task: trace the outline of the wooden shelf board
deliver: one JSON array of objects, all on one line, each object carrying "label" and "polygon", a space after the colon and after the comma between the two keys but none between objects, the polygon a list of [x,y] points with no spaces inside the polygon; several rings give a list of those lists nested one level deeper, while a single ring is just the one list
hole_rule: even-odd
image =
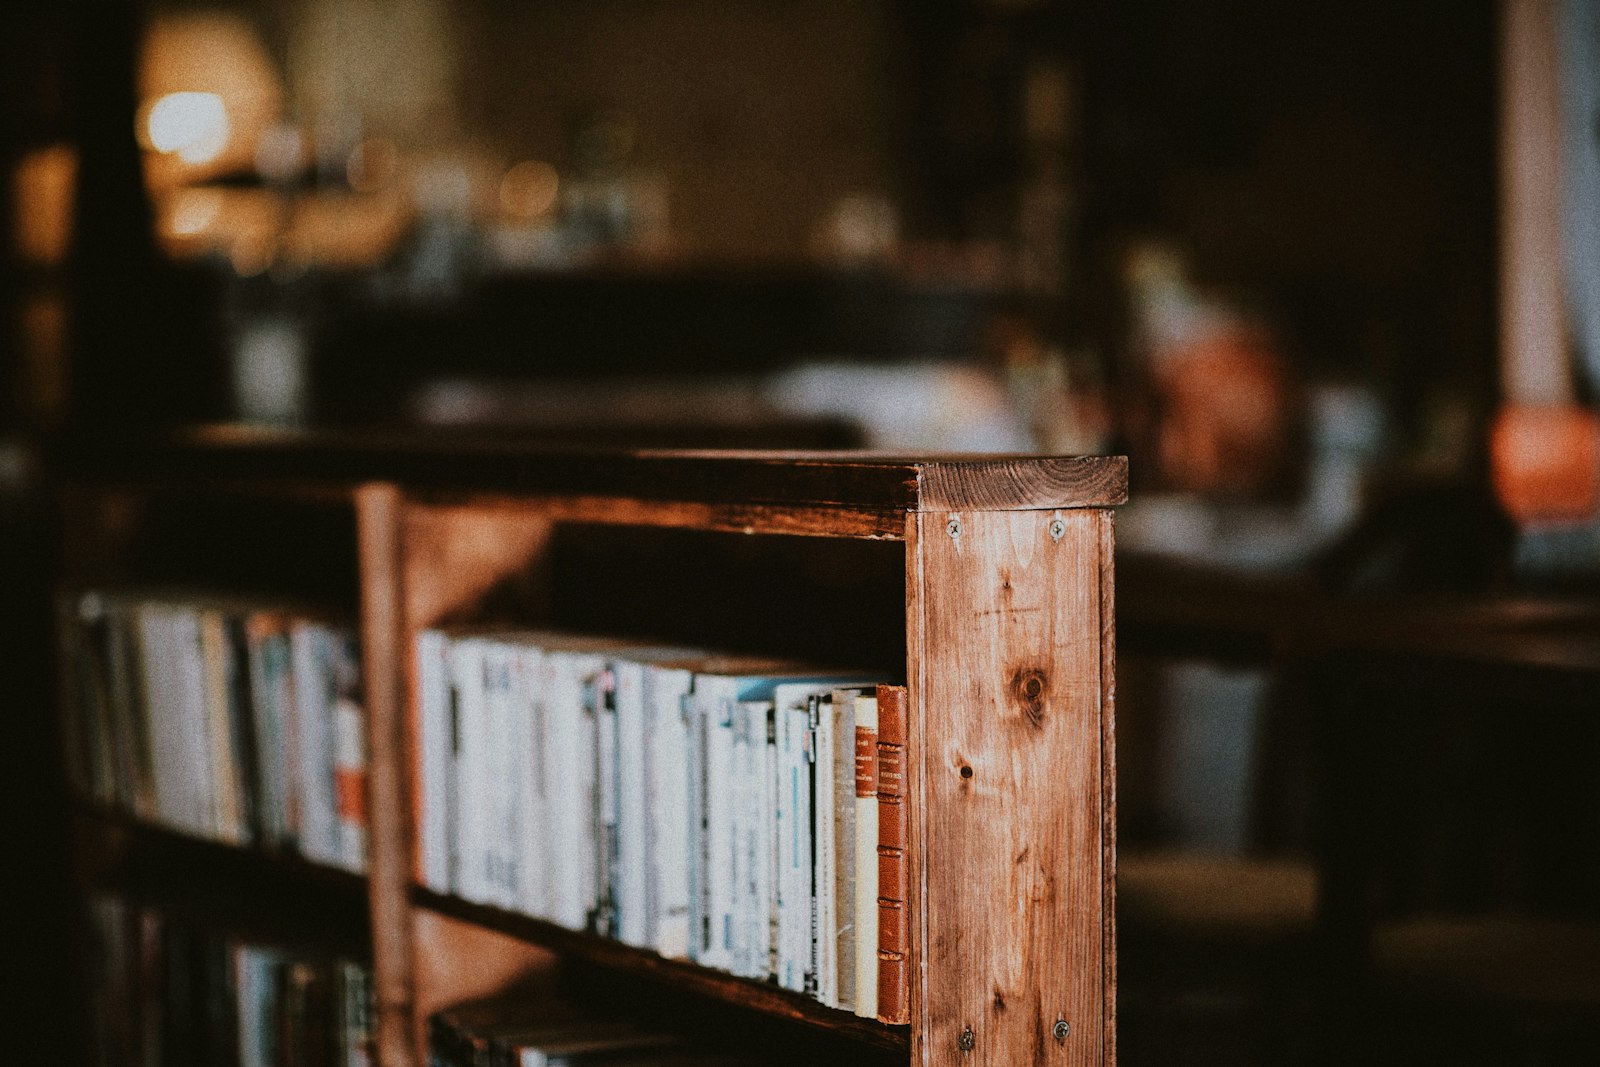
[{"label": "wooden shelf board", "polygon": [[423,488],[750,506],[787,506],[898,511],[1031,510],[1112,506],[1126,500],[1127,466],[1125,457],[972,454],[884,455],[867,452],[814,452],[643,450],[606,452],[534,446],[504,435],[492,438],[443,435],[308,432],[222,426],[195,429],[171,437],[119,438],[86,437],[58,442],[51,455],[66,474],[104,478],[151,476],[170,481],[178,471],[189,479],[304,482],[343,485],[382,480]]},{"label": "wooden shelf board", "polygon": [[365,959],[371,956],[367,882],[361,875],[300,859],[198,838],[93,805],[80,802],[74,816],[80,875],[86,886],[204,925],[227,930],[247,939],[335,951]]},{"label": "wooden shelf board", "polygon": [[909,1051],[909,1029],[862,1018],[776,986],[713,971],[686,961],[666,959],[652,952],[590,934],[577,932],[537,919],[477,904],[415,886],[409,891],[414,906],[497,931],[570,958],[652,979],[677,989],[802,1024],[868,1044],[897,1051]]}]

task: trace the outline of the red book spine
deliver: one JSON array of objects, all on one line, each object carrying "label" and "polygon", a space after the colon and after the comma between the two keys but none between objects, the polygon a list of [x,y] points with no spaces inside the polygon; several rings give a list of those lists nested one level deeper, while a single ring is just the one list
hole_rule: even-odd
[{"label": "red book spine", "polygon": [[909,982],[907,958],[909,936],[906,904],[908,875],[906,853],[908,830],[905,789],[905,770],[907,731],[907,692],[904,687],[880,685],[877,690],[879,724],[877,742],[878,760],[879,840],[878,849],[879,877],[878,1018],[885,1023],[904,1024],[909,1023]]}]

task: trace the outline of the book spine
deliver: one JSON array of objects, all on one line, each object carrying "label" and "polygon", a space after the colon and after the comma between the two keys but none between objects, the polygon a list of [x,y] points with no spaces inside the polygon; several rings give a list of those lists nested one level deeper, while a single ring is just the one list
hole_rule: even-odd
[{"label": "book spine", "polygon": [[449,860],[451,832],[448,793],[453,750],[451,735],[451,690],[449,672],[449,639],[439,631],[425,630],[416,636],[417,688],[413,734],[413,792],[414,816],[417,838],[413,876],[423,885],[443,894],[450,890]]},{"label": "book spine", "polygon": [[228,651],[225,619],[220,611],[204,610],[198,613],[199,638],[203,687],[209,745],[208,757],[212,774],[213,789],[210,810],[214,831],[219,840],[232,844],[243,844],[244,836],[238,800],[238,758],[233,745],[233,733],[229,707]]},{"label": "book spine", "polygon": [[514,724],[513,745],[516,755],[515,780],[521,796],[520,852],[522,891],[520,907],[526,914],[543,918],[550,914],[550,889],[548,829],[550,813],[544,720],[536,697],[536,688],[542,667],[542,651],[536,647],[524,645],[516,650],[514,661],[514,681],[520,719]]},{"label": "book spine", "polygon": [[687,958],[691,949],[691,873],[694,837],[691,825],[691,795],[695,788],[691,773],[692,733],[684,699],[690,685],[688,671],[652,669],[647,676],[647,712],[654,726],[647,754],[651,787],[652,847],[651,913],[655,920],[651,930],[656,950],[668,958]]},{"label": "book spine", "polygon": [[298,622],[291,625],[291,654],[296,717],[296,781],[300,794],[300,850],[306,858],[329,864],[338,864],[337,827],[333,790],[333,689],[330,633],[318,623]]},{"label": "book spine", "polygon": [[515,739],[519,720],[515,679],[515,650],[502,642],[491,642],[484,645],[484,705],[480,740],[484,779],[481,796],[482,867],[480,874],[486,902],[510,909],[520,904],[520,792],[515,786],[517,772]]},{"label": "book spine", "polygon": [[733,943],[735,900],[734,850],[731,781],[733,757],[733,717],[738,707],[733,692],[716,692],[704,708],[706,732],[704,838],[705,860],[705,896],[702,949],[698,962],[722,970],[731,970],[733,963]]},{"label": "book spine", "polygon": [[333,705],[333,728],[335,744],[334,786],[338,852],[342,866],[355,873],[364,873],[367,866],[368,797],[366,723],[361,685],[359,643],[355,633],[341,631],[334,636],[332,650],[335,697]]},{"label": "book spine", "polygon": [[810,957],[806,942],[809,913],[810,849],[809,773],[806,758],[809,722],[804,708],[778,706],[776,713],[778,733],[778,778],[776,796],[776,820],[779,846],[778,901],[777,973],[780,986],[799,992],[805,990],[805,965]]},{"label": "book spine", "polygon": [[648,902],[649,857],[646,800],[646,745],[649,734],[646,728],[643,700],[643,664],[622,661],[614,664],[617,741],[617,861],[613,884],[617,937],[626,943],[650,948],[651,932]]},{"label": "book spine", "polygon": [[878,1010],[878,880],[877,857],[878,835],[878,722],[876,693],[870,692],[856,696],[853,763],[856,816],[855,865],[855,953],[851,964],[855,969],[855,1013],[862,1017],[875,1018]]},{"label": "book spine", "polygon": [[885,1023],[904,1024],[909,1023],[909,989],[907,959],[909,935],[906,903],[908,876],[906,854],[908,831],[905,790],[905,756],[907,740],[907,693],[904,687],[883,685],[877,688],[878,718],[878,796],[879,808],[878,881],[879,942],[878,961],[878,1018]]},{"label": "book spine", "polygon": [[858,836],[855,760],[855,691],[837,688],[832,695],[832,778],[834,837],[833,847],[834,875],[831,884],[833,908],[830,970],[834,976],[834,1006],[853,1011],[857,1002],[857,940],[860,924],[857,912],[857,844]]},{"label": "book spine", "polygon": [[614,938],[618,931],[617,896],[621,879],[619,788],[619,729],[616,699],[616,673],[607,665],[593,677],[590,690],[596,731],[594,777],[594,829],[596,850],[595,871],[595,933]]},{"label": "book spine", "polygon": [[478,787],[487,778],[481,757],[484,709],[484,668],[482,642],[470,639],[453,642],[452,659],[456,744],[455,779],[455,852],[452,873],[452,891],[463,898],[477,902],[487,902],[487,892],[482,883],[482,848],[480,791]]}]

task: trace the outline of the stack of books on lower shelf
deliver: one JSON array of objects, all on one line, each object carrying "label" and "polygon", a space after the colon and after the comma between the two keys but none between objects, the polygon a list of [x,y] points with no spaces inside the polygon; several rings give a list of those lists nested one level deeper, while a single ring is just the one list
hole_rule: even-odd
[{"label": "stack of books on lower shelf", "polygon": [[430,889],[778,986],[861,1016],[899,1024],[907,1021],[903,772],[906,691],[857,673],[563,633],[428,630],[416,641],[418,696],[414,729],[417,881]]},{"label": "stack of books on lower shelf", "polygon": [[187,925],[155,912],[103,896],[92,901],[95,959],[91,997],[96,1062],[117,1067],[160,1067],[237,1064],[241,1067],[368,1067],[373,1064],[373,999],[371,971],[354,961],[249,943]]},{"label": "stack of books on lower shelf", "polygon": [[82,796],[171,829],[221,842],[294,852],[313,861],[361,872],[367,867],[366,759],[358,642],[352,629],[282,608],[213,598],[84,592],[63,596],[61,612],[69,767]]},{"label": "stack of books on lower shelf", "polygon": [[757,1061],[704,1050],[678,1034],[641,1027],[627,1020],[600,1016],[547,997],[525,998],[496,997],[435,1013],[429,1020],[430,1067],[600,1067],[755,1067]]}]

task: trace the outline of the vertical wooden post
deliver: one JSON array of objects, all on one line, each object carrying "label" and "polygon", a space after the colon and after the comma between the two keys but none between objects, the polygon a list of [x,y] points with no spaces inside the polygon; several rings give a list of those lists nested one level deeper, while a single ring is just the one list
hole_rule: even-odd
[{"label": "vertical wooden post", "polygon": [[1106,881],[1115,856],[1106,828],[1108,655],[1102,601],[1109,587],[1108,528],[1098,510],[920,513],[908,549],[908,614],[915,763],[922,803],[919,859],[911,874],[921,891],[920,996],[913,994],[913,1063],[959,1067],[1016,1067],[1023,1064],[1099,1067],[1114,1057],[1106,987],[1113,948]]},{"label": "vertical wooden post", "polygon": [[404,734],[402,560],[401,524],[402,498],[397,486],[385,483],[361,485],[356,494],[361,593],[361,626],[364,663],[364,687],[368,724],[370,830],[369,887],[373,933],[378,1062],[385,1067],[412,1067],[412,957],[408,889],[411,836],[403,780]]},{"label": "vertical wooden post", "polygon": [[1503,0],[1500,66],[1500,249],[1502,386],[1506,403],[1557,405],[1571,402],[1572,388],[1564,326],[1559,90],[1556,4],[1551,0]]}]

